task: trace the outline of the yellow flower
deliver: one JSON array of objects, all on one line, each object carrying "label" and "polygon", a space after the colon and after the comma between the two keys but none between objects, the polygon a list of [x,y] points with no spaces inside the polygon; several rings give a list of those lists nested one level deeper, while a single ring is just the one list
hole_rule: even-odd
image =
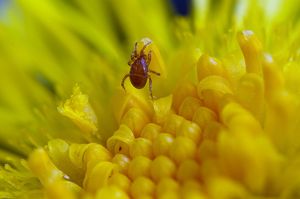
[{"label": "yellow flower", "polygon": [[[214,199],[245,198],[300,198],[300,188],[300,122],[297,114],[300,110],[299,27],[298,15],[300,4],[297,0],[277,1],[225,1],[192,0],[189,16],[178,16],[171,8],[171,4],[158,0],[140,2],[135,0],[121,1],[100,1],[94,0],[54,1],[16,0],[8,1],[0,25],[0,62],[2,70],[0,74],[0,122],[0,147],[0,198],[81,198],[85,199],[116,198],[208,198]],[[149,68],[161,74],[157,77],[153,76],[153,101],[148,87],[138,90],[129,81],[125,82],[126,92],[121,87],[122,78],[131,69],[126,65],[136,41],[138,54],[148,41],[153,41],[145,49],[144,54],[153,53]]]}]

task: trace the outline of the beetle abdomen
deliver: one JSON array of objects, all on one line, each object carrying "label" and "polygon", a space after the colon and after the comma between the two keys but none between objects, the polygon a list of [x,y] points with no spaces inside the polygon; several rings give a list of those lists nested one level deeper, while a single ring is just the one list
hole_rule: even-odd
[{"label": "beetle abdomen", "polygon": [[132,84],[134,87],[139,89],[144,87],[146,83],[148,78],[148,73],[147,75],[148,70],[146,62],[144,58],[145,57],[142,57],[138,59],[132,64],[130,72],[130,80]]},{"label": "beetle abdomen", "polygon": [[142,88],[146,85],[147,79],[147,77],[136,75],[131,74],[130,76],[130,80],[132,84],[135,88],[141,89]]}]

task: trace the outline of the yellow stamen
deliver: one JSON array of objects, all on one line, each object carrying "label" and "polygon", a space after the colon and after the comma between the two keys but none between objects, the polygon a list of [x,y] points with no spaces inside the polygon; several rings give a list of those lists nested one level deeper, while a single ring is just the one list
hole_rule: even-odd
[{"label": "yellow stamen", "polygon": [[157,198],[175,198],[173,199],[179,198],[179,190],[180,186],[178,182],[172,178],[162,178],[158,183],[156,189],[156,194]]},{"label": "yellow stamen", "polygon": [[195,123],[191,122],[187,120],[184,120],[181,124],[181,125],[178,130],[176,134],[176,136],[181,136],[189,138],[195,142],[197,144],[199,143],[201,138],[202,132],[200,127]]},{"label": "yellow stamen", "polygon": [[131,143],[130,150],[130,157],[132,158],[136,157],[140,155],[150,158],[154,157],[153,156],[152,151],[152,142],[149,140],[145,138],[136,138],[132,144]]},{"label": "yellow stamen", "polygon": [[224,67],[223,67],[221,62],[215,58],[209,57],[208,55],[204,54],[199,59],[197,65],[197,69],[198,81],[200,81],[206,77],[209,76],[214,75],[224,77],[226,78],[227,76]]},{"label": "yellow stamen", "polygon": [[146,124],[149,123],[149,119],[147,115],[141,110],[137,108],[132,108],[128,110],[128,111],[121,120],[121,124],[127,125],[132,131],[134,133],[135,137],[139,137],[141,132],[141,131]]},{"label": "yellow stamen", "polygon": [[193,97],[197,97],[197,91],[196,87],[194,83],[187,81],[183,81],[185,82],[179,82],[179,83],[176,88],[173,94],[173,105],[175,110],[179,110],[179,106],[181,105],[185,98],[189,96]]},{"label": "yellow stamen", "polygon": [[171,112],[172,100],[172,95],[168,95],[170,96],[164,97],[154,101],[153,103],[154,113],[155,111],[154,119],[158,124],[162,124],[165,120],[167,115]]},{"label": "yellow stamen", "polygon": [[154,123],[148,123],[143,129],[141,135],[141,137],[148,139],[153,142],[160,132],[162,128],[158,125]]},{"label": "yellow stamen", "polygon": [[204,105],[213,110],[214,111],[218,112],[220,108],[222,100],[221,100],[225,94],[232,94],[232,91],[227,80],[219,76],[208,76],[200,81],[197,86],[197,90],[199,98],[203,101]]},{"label": "yellow stamen", "polygon": [[130,192],[134,199],[135,198],[140,198],[146,195],[146,196],[150,196],[152,199],[152,197],[154,193],[155,187],[155,183],[154,185],[153,181],[146,177],[141,177],[143,176],[136,178],[132,183],[130,188]]},{"label": "yellow stamen", "polygon": [[208,122],[212,121],[216,121],[217,117],[217,115],[212,110],[202,106],[203,107],[199,107],[195,112],[192,121],[193,119],[193,122],[197,123],[201,129],[205,129],[204,128]]},{"label": "yellow stamen", "polygon": [[195,157],[196,148],[196,144],[189,138],[183,137],[184,136],[179,136],[175,138],[174,141],[171,146],[170,149],[169,153],[171,158],[178,164],[184,160]]},{"label": "yellow stamen", "polygon": [[253,32],[249,30],[244,30],[246,31],[239,32],[237,36],[239,44],[244,56],[246,65],[246,69],[248,73],[255,73],[259,75],[262,75],[262,60],[263,56],[262,51],[262,45],[261,43]]},{"label": "yellow stamen", "polygon": [[163,126],[163,131],[175,136],[179,128],[184,120],[184,118],[178,115],[174,114],[170,114],[167,118]]},{"label": "yellow stamen", "polygon": [[173,143],[174,139],[173,136],[167,133],[160,133],[157,137],[153,142],[153,152],[155,156],[162,155],[168,155],[169,153],[170,148]]},{"label": "yellow stamen", "polygon": [[200,100],[196,98],[192,97],[186,97],[180,106],[179,109],[178,114],[189,120],[192,120],[193,116],[195,112],[202,104]]},{"label": "yellow stamen", "polygon": [[140,176],[150,176],[150,170],[151,160],[149,158],[142,156],[137,156],[129,163],[128,168],[128,176],[133,180]]},{"label": "yellow stamen", "polygon": [[170,178],[174,176],[176,170],[176,166],[174,162],[166,156],[158,156],[152,161],[150,169],[151,177],[153,180],[157,182],[161,180],[162,179],[170,177]]}]

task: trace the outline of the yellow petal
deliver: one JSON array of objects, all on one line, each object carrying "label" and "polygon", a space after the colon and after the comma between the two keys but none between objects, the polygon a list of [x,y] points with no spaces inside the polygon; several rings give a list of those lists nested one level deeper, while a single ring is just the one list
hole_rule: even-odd
[{"label": "yellow petal", "polygon": [[58,107],[58,111],[63,115],[69,118],[85,133],[86,137],[90,140],[92,140],[92,137],[95,136],[98,129],[97,126],[97,118],[88,100],[88,96],[84,94],[82,94],[78,85],[74,85],[76,86],[73,89],[73,93],[70,98],[71,99],[68,99],[62,104]]},{"label": "yellow petal", "polygon": [[98,163],[85,177],[83,184],[84,189],[88,191],[88,192],[95,193],[103,187],[104,187],[109,184],[108,183],[109,180],[113,174],[118,172],[118,168],[117,165],[107,161],[103,161],[103,162]]},{"label": "yellow petal", "polygon": [[114,135],[107,140],[107,147],[110,152],[114,154],[121,153],[122,153],[129,156],[129,152],[130,146],[134,140],[134,135],[130,128],[129,128],[125,125],[120,125],[120,127],[115,133],[114,131]]},{"label": "yellow petal", "polygon": [[37,149],[32,152],[28,159],[28,165],[31,171],[38,177],[42,184],[46,186],[47,185],[63,179],[65,177],[64,176],[63,172],[58,169],[57,168],[50,159],[48,155],[44,149],[40,148],[41,149]]}]

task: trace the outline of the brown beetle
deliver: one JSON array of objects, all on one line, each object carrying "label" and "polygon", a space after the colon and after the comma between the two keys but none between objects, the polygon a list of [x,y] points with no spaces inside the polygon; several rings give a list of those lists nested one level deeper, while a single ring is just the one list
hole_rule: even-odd
[{"label": "brown beetle", "polygon": [[144,45],[139,54],[137,52],[137,45],[138,43],[136,41],[134,49],[131,55],[131,58],[128,64],[131,68],[129,74],[126,74],[123,79],[121,85],[125,91],[124,83],[127,78],[130,77],[131,84],[136,88],[139,89],[143,88],[146,84],[147,83],[147,79],[149,79],[149,88],[151,99],[153,99],[152,88],[152,81],[151,77],[149,73],[152,73],[159,76],[161,74],[159,73],[148,69],[148,67],[151,61],[151,55],[152,51],[150,50],[148,54],[146,55],[144,51],[145,51],[146,47],[151,44],[151,41],[150,41]]}]

